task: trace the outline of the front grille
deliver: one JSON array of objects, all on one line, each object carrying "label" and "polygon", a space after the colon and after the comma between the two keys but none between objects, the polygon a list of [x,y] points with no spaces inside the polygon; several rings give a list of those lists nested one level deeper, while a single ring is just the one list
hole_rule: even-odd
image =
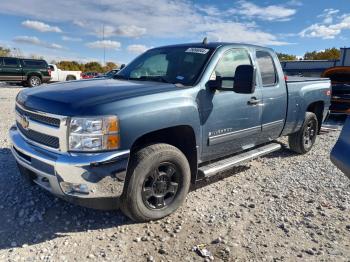
[{"label": "front grille", "polygon": [[58,149],[59,147],[59,138],[52,136],[40,133],[36,131],[32,130],[27,130],[22,127],[20,123],[17,122],[17,125],[21,133],[30,140],[44,145],[53,148]]},{"label": "front grille", "polygon": [[26,115],[30,119],[37,122],[52,126],[57,127],[61,126],[60,125],[60,119],[59,119],[38,114],[37,114],[34,112],[25,111],[18,106],[16,104],[16,110],[21,116]]}]

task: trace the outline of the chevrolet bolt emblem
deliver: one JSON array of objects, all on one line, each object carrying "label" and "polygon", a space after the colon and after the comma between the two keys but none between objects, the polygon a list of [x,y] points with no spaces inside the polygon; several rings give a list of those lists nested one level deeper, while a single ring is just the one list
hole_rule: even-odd
[{"label": "chevrolet bolt emblem", "polygon": [[24,115],[22,117],[21,115],[20,124],[21,124],[23,128],[27,130],[29,126],[29,120],[28,116]]}]

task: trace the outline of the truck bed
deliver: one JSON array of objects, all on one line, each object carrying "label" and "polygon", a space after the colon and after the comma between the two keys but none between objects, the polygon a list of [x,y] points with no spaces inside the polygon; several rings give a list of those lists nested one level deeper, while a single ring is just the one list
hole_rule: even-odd
[{"label": "truck bed", "polygon": [[[305,114],[307,110],[308,105],[308,101],[316,101],[324,103],[324,107],[327,111],[329,107],[329,97],[330,93],[331,83],[330,79],[326,78],[298,77],[288,77],[288,80],[286,81],[287,87],[288,98],[287,117],[283,135],[287,135],[296,132],[301,126],[303,122]],[[327,116],[327,112],[323,112],[323,116]],[[320,122],[325,119],[319,119]]]},{"label": "truck bed", "polygon": [[288,83],[298,82],[302,82],[319,81],[325,81],[330,79],[328,78],[324,78],[308,77],[291,76],[288,76],[288,79],[285,81]]}]

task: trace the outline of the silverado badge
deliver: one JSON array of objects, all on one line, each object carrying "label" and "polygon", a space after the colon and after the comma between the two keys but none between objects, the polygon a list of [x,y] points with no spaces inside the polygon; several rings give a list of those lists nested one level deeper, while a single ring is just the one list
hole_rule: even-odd
[{"label": "silverado badge", "polygon": [[26,130],[28,129],[29,125],[29,120],[28,116],[24,115],[20,116],[20,123],[22,127]]}]

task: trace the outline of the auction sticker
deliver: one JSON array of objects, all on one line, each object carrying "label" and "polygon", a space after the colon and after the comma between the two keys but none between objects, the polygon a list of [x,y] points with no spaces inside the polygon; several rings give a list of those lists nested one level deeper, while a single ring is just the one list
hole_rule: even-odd
[{"label": "auction sticker", "polygon": [[203,48],[189,48],[184,52],[191,53],[206,54],[208,53],[209,49]]}]

